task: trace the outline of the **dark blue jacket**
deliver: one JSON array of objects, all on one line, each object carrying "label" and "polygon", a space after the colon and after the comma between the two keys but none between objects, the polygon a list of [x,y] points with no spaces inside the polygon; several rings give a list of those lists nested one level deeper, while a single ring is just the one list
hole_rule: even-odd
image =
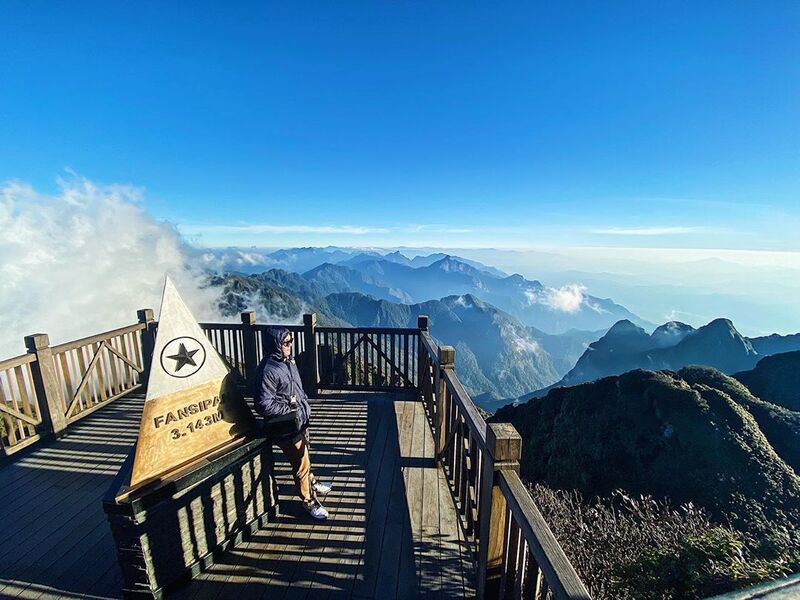
[{"label": "dark blue jacket", "polygon": [[290,331],[285,327],[273,326],[267,328],[263,337],[264,349],[264,358],[258,366],[255,378],[254,405],[255,411],[267,420],[271,417],[288,413],[292,410],[289,397],[294,393],[297,403],[297,431],[284,437],[293,437],[308,427],[310,416],[310,409],[308,398],[303,389],[299,373],[293,358],[283,359],[282,350],[282,342]]}]

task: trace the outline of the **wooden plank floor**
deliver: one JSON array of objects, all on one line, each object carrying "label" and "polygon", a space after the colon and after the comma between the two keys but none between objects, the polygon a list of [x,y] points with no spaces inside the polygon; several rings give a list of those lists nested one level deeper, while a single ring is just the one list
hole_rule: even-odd
[{"label": "wooden plank floor", "polygon": [[24,455],[0,468],[0,598],[104,598],[120,596],[121,576],[108,523],[102,508],[101,499],[137,437],[143,399],[139,398],[122,398],[69,427],[67,434],[58,440],[24,451]]},{"label": "wooden plank floor", "polygon": [[323,500],[331,515],[326,522],[315,522],[306,515],[296,498],[289,471],[278,450],[276,456],[282,516],[252,537],[249,542],[228,553],[176,596],[183,599],[234,598],[238,599],[359,598],[474,597],[472,566],[467,545],[457,524],[455,507],[441,470],[435,466],[432,436],[421,404],[387,394],[349,393],[326,395],[314,402],[311,440],[313,469],[319,479],[333,484],[333,491]]},{"label": "wooden plank floor", "polygon": [[[331,514],[326,522],[313,522],[296,500],[288,466],[276,449],[282,515],[237,548],[225,554],[191,584],[173,595],[179,598],[353,598],[469,597],[474,595],[472,563],[443,473],[433,461],[433,441],[421,404],[383,393],[326,394],[313,402],[312,460],[317,477],[334,485],[324,502]],[[120,576],[112,541],[100,500],[136,436],[142,400],[122,399],[75,424],[66,437],[37,449],[0,469],[0,598],[119,598]]]}]

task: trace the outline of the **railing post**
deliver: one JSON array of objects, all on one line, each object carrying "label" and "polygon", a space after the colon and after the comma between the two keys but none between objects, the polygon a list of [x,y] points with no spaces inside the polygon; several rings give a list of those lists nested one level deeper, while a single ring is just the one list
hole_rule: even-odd
[{"label": "railing post", "polygon": [[141,382],[145,390],[148,382],[154,352],[156,332],[156,324],[154,318],[154,314],[152,309],[141,309],[137,311],[138,322],[146,326],[141,332],[141,348],[143,365],[143,370],[141,376]]},{"label": "railing post", "polygon": [[483,457],[481,479],[479,536],[477,580],[478,599],[493,599],[499,597],[503,560],[503,550],[506,527],[505,517],[507,509],[506,500],[498,484],[497,474],[500,470],[507,469],[519,472],[519,460],[521,456],[521,437],[513,425],[509,423],[488,423],[486,431],[487,450]]},{"label": "railing post", "polygon": [[423,375],[422,368],[423,366],[421,362],[423,341],[422,340],[422,332],[428,332],[429,328],[429,318],[425,315],[419,315],[417,321],[417,326],[419,330],[417,345],[417,390],[421,392],[423,381]]},{"label": "railing post", "polygon": [[435,432],[436,451],[436,455],[440,456],[444,449],[446,442],[446,435],[447,393],[445,371],[455,369],[455,348],[451,346],[439,346],[438,351],[439,369],[436,375],[436,428]]},{"label": "railing post", "polygon": [[60,434],[67,426],[66,414],[66,407],[60,383],[56,372],[48,335],[39,333],[24,337],[27,352],[36,354],[36,361],[31,363],[31,373],[38,401],[38,407],[42,420],[43,429],[56,435]]},{"label": "railing post", "polygon": [[244,367],[244,374],[248,389],[252,393],[255,374],[258,364],[257,360],[256,337],[254,326],[256,322],[256,311],[243,311],[240,316],[242,324],[243,353]]},{"label": "railing post", "polygon": [[303,314],[304,332],[304,346],[306,357],[304,372],[306,380],[304,383],[304,390],[310,396],[316,396],[318,391],[319,376],[318,363],[318,352],[316,340],[316,329],[317,317],[316,313]]}]

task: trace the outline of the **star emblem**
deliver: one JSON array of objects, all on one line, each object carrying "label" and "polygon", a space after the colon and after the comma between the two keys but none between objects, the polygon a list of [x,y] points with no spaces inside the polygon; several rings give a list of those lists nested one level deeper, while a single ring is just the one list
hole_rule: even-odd
[{"label": "star emblem", "polygon": [[188,351],[184,343],[180,343],[178,353],[167,357],[168,358],[176,361],[175,370],[176,374],[183,367],[187,365],[198,366],[194,360],[193,357],[200,349],[196,349],[192,351]]}]

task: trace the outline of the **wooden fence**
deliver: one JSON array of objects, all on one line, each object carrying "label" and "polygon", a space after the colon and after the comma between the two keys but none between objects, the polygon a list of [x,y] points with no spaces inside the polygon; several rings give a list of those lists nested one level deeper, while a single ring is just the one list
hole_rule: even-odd
[{"label": "wooden fence", "polygon": [[43,435],[60,434],[69,425],[114,400],[141,388],[145,369],[143,342],[147,332],[147,323],[138,323],[133,325],[52,347],[46,334],[36,334],[25,337],[28,354],[0,362],[0,445],[7,456],[39,440]]},{"label": "wooden fence", "polygon": [[588,592],[553,535],[519,477],[519,461],[521,454],[521,438],[513,425],[505,423],[487,424],[455,373],[455,349],[449,346],[437,346],[428,331],[427,317],[420,317],[419,372],[418,389],[434,436],[437,459],[441,462],[465,532],[476,551],[478,598],[590,599]]},{"label": "wooden fence", "polygon": [[51,352],[57,378],[60,407],[67,425],[83,417],[106,404],[141,387],[141,377],[143,370],[140,335],[143,328],[140,323],[130,326],[72,342],[52,347]]},{"label": "wooden fence", "polygon": [[39,406],[39,398],[34,381],[32,364],[36,362],[36,356],[32,354],[27,354],[0,362],[0,434],[5,448],[22,448],[40,439],[39,428],[42,422],[41,412]]},{"label": "wooden fence", "polygon": [[[151,309],[138,310],[138,322],[133,325],[52,347],[46,334],[37,334],[24,338],[29,353],[0,362],[0,445],[4,454],[9,455],[37,441],[44,435],[60,434],[72,423],[120,397],[143,388],[151,363],[158,326]],[[293,350],[307,393],[314,394],[320,389],[341,389],[389,390],[416,387],[417,373],[416,359],[419,334],[417,329],[341,328],[316,327],[316,314],[305,314],[302,325],[286,325],[295,339]],[[201,327],[213,346],[248,388],[252,385],[257,366],[263,357],[269,325],[256,323],[255,312],[249,311],[241,314],[241,323],[200,323]]]},{"label": "wooden fence", "polygon": [[316,329],[316,340],[320,365],[318,386],[325,389],[379,390],[405,388],[416,388],[417,372],[417,346],[420,332],[416,329],[360,328],[327,328]]}]

